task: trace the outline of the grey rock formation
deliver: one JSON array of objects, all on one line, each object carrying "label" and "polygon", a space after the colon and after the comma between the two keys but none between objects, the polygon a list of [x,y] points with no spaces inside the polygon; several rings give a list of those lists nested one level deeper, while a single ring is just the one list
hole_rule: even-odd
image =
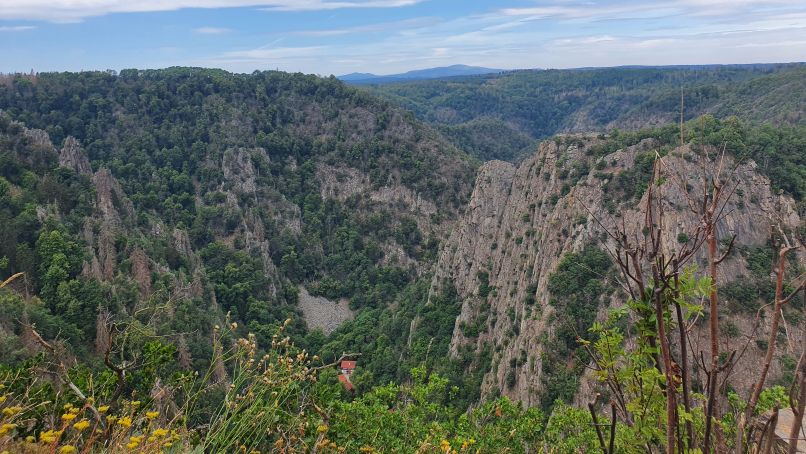
[{"label": "grey rock formation", "polygon": [[253,193],[257,190],[256,181],[256,170],[252,162],[251,157],[252,152],[259,152],[266,153],[262,149],[250,150],[242,148],[236,149],[229,149],[224,153],[222,167],[224,178],[232,184],[240,193]]},{"label": "grey rock formation", "polygon": [[43,130],[39,129],[34,129],[24,128],[24,134],[29,140],[30,138],[32,144],[38,147],[50,149],[54,148],[53,144],[47,132]]},{"label": "grey rock formation", "polygon": [[64,141],[62,148],[59,152],[59,166],[69,168],[81,175],[92,175],[92,169],[88,158],[78,141],[73,136],[68,136]]},{"label": "grey rock formation", "polygon": [[[600,242],[606,237],[599,221],[606,225],[624,221],[636,236],[640,234],[642,222],[641,201],[617,200],[606,203],[606,184],[609,179],[632,168],[637,154],[658,149],[657,144],[649,140],[604,157],[596,171],[587,150],[598,141],[593,137],[578,137],[542,143],[536,154],[516,166],[500,161],[488,162],[481,167],[469,205],[441,251],[432,284],[432,293],[437,291],[446,279],[453,282],[462,302],[461,314],[456,319],[450,352],[455,356],[463,349],[479,352],[488,347],[494,352],[482,385],[482,396],[491,396],[498,392],[531,405],[538,404],[542,389],[542,352],[549,348],[554,334],[551,322],[554,309],[549,303],[548,279],[564,255],[581,250],[586,244]],[[717,227],[721,239],[736,234],[738,246],[764,245],[769,237],[772,217],[779,218],[786,227],[796,227],[800,222],[792,199],[772,192],[768,179],[757,172],[753,162],[736,166],[737,191],[745,197],[734,197],[725,210],[726,215]],[[666,212],[666,251],[678,248],[677,234],[691,230],[699,220],[689,211],[682,187],[702,187],[703,169],[713,164],[707,157],[686,147],[669,152],[663,161],[671,180],[659,186]],[[734,254],[721,266],[719,280],[726,283],[748,272],[740,254]],[[481,316],[484,327],[478,337],[466,338],[461,326],[478,321]],[[739,366],[752,366],[762,352],[752,344]],[[487,297],[479,295],[480,273],[489,275],[489,286],[494,289]],[[737,314],[729,316],[739,327],[748,325],[747,318]],[[738,390],[750,385],[738,377],[730,383]],[[534,292],[535,305],[526,304],[528,292]],[[695,329],[693,342],[706,342]],[[727,157],[722,168],[731,170],[733,163]],[[515,383],[506,384],[509,373],[515,373]],[[610,305],[620,305],[625,302],[614,296]],[[573,165],[585,162],[588,166]]]},{"label": "grey rock formation", "polygon": [[101,219],[105,222],[115,225],[119,225],[123,220],[127,220],[132,217],[134,213],[134,209],[132,204],[128,199],[118,182],[107,168],[100,168],[93,176],[92,181],[96,189],[96,209]]},{"label": "grey rock formation", "polygon": [[303,316],[307,325],[310,330],[320,329],[327,335],[333,332],[344,322],[353,319],[354,315],[349,306],[349,302],[345,299],[335,302],[322,297],[318,297],[310,295],[305,287],[299,287],[299,308],[303,312]]}]

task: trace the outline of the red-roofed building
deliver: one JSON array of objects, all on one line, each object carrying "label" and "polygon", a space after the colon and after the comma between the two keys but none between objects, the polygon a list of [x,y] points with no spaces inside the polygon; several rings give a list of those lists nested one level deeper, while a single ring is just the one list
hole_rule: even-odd
[{"label": "red-roofed building", "polygon": [[340,371],[338,378],[341,383],[348,392],[354,392],[354,386],[351,381],[350,378],[354,371],[356,367],[357,362],[353,360],[341,360],[338,367]]},{"label": "red-roofed building", "polygon": [[340,364],[339,368],[343,374],[348,376],[352,374],[356,367],[356,361],[343,360]]},{"label": "red-roofed building", "polygon": [[338,378],[340,382],[348,392],[354,392],[354,387],[348,377],[343,374],[338,374]]}]

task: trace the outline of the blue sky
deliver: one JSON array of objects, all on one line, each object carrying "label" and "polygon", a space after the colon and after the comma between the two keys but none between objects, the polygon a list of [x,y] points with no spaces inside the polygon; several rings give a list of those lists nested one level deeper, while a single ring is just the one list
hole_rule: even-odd
[{"label": "blue sky", "polygon": [[508,69],[595,66],[771,62],[806,61],[806,0],[673,0],[646,2],[619,0],[595,1],[561,0],[41,0],[0,0],[0,72],[140,68],[157,68],[180,65],[216,67],[238,72],[273,69],[328,75],[361,72],[387,74],[427,67],[466,64]]}]

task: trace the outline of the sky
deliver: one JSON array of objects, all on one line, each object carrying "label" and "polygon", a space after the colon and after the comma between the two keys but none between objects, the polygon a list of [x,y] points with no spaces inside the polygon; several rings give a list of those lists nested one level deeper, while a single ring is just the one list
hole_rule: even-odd
[{"label": "sky", "polygon": [[235,72],[275,69],[324,75],[363,72],[389,74],[430,67],[463,64],[503,69],[588,67],[593,66],[762,63],[806,61],[806,0],[674,0],[639,2],[634,1],[524,0],[0,0],[0,69],[2,73],[194,66],[221,68]]}]

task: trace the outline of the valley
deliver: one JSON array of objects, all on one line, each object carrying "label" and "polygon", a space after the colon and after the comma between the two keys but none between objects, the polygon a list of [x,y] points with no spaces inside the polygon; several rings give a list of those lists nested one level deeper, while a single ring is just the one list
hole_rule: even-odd
[{"label": "valley", "polygon": [[[756,375],[743,373],[772,357],[755,417],[778,405],[797,378],[803,333],[804,209],[806,205],[806,81],[803,64],[683,68],[619,68],[506,72],[352,87],[336,78],[268,71],[240,74],[200,68],[7,75],[0,81],[0,291],[0,376],[18,397],[36,388],[44,400],[97,412],[94,401],[108,402],[117,415],[138,417],[144,434],[157,422],[132,406],[135,400],[161,413],[158,421],[176,432],[177,452],[228,452],[245,432],[252,448],[278,452],[445,452],[476,449],[480,452],[536,452],[529,447],[555,445],[562,453],[599,449],[587,405],[603,395],[616,402],[618,393],[606,387],[627,363],[653,397],[630,388],[654,410],[605,408],[599,417],[619,419],[618,447],[629,453],[663,437],[663,392],[671,373],[657,364],[659,346],[644,344],[658,319],[638,305],[648,296],[631,294],[630,279],[616,260],[634,240],[633,269],[659,273],[647,243],[671,257],[692,247],[692,255],[660,292],[676,291],[659,317],[676,330],[675,304],[685,309],[687,336],[668,335],[675,361],[695,363],[685,389],[702,397],[712,384],[703,354],[709,352],[710,290],[718,288],[720,365],[720,438],[734,435],[737,410],[755,391]],[[716,196],[715,186],[727,187],[711,231],[721,257],[714,282],[704,281],[709,262],[699,202]],[[597,348],[616,331],[622,355],[597,373]],[[357,361],[346,389],[335,366],[343,360]],[[701,439],[705,404],[691,412]],[[774,310],[783,293],[797,295]],[[42,426],[31,416],[29,433],[36,433]],[[636,420],[653,427],[642,434]]]}]

